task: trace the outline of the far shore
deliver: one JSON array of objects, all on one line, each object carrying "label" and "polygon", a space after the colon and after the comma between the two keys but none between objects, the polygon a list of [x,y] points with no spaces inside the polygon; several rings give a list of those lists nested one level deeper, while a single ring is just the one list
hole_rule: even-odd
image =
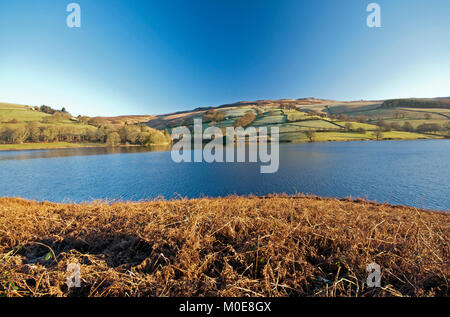
[{"label": "far shore", "polygon": [[[0,151],[14,151],[37,150],[65,149],[74,148],[104,148],[109,147],[105,144],[99,143],[80,143],[58,142],[54,142],[52,143],[33,143],[11,144],[0,144]],[[403,138],[387,138],[380,140],[365,138],[358,139],[358,138],[353,139],[349,138],[326,140],[317,140],[313,142],[305,141],[290,141],[280,140],[279,143],[282,144],[291,144],[314,143],[339,142],[362,141],[403,141],[422,140],[426,140],[447,139],[441,136],[432,136],[434,137]],[[129,144],[123,144],[114,148],[135,147],[148,147],[143,145]],[[153,144],[149,147],[168,146],[168,144]]]},{"label": "far shore", "polygon": [[[12,144],[0,144],[0,151],[15,151],[38,150],[45,150],[59,149],[82,148],[104,148],[109,147],[105,144],[97,143],[80,143],[58,142],[53,143],[34,143]],[[121,145],[114,148],[133,147],[146,147],[141,145],[127,144],[129,145]]]}]

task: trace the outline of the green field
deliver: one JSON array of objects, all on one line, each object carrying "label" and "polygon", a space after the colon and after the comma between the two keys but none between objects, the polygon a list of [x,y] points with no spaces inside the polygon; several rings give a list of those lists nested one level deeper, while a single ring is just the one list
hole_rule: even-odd
[{"label": "green field", "polygon": [[91,118],[84,116],[74,117],[64,109],[58,110],[48,106],[35,107],[6,103],[0,103],[0,150],[15,150],[81,147],[104,146],[114,147],[123,146],[143,146],[171,144],[170,135],[147,126],[141,121],[145,118],[153,118],[153,116],[131,116],[109,117],[97,117]]},{"label": "green field", "polygon": [[427,111],[423,110],[424,111],[409,110],[405,110],[401,108],[395,108],[393,109],[376,109],[364,111],[345,112],[345,115],[352,117],[356,117],[361,115],[366,117],[370,120],[376,121],[382,119],[382,120],[395,119],[414,119],[418,120],[423,119],[429,120],[425,116],[429,115],[431,119],[449,119],[441,114],[446,114],[440,110],[443,109],[438,109],[442,112],[434,112],[432,108]]},{"label": "green field", "polygon": [[[26,126],[30,122],[38,122],[40,127],[50,127],[54,126],[72,128],[75,132],[86,131],[87,129],[92,130],[96,129],[94,126],[86,124],[81,124],[77,121],[68,119],[53,123],[47,123],[42,121],[46,118],[51,117],[51,115],[35,110],[28,106],[15,105],[15,104],[0,103],[0,128],[4,127],[14,129]],[[18,122],[10,123],[9,122],[14,119]]]},{"label": "green field", "polygon": [[33,110],[29,110],[32,108],[30,107],[13,104],[4,103],[0,103],[0,124],[8,122],[10,120],[15,119],[20,122],[41,121],[45,117],[51,116],[49,114],[43,113],[39,111]]},{"label": "green field", "polygon": [[285,116],[283,115],[271,115],[265,114],[264,116],[256,118],[255,122],[254,120],[253,126],[262,126],[276,124],[284,123],[285,121]]}]

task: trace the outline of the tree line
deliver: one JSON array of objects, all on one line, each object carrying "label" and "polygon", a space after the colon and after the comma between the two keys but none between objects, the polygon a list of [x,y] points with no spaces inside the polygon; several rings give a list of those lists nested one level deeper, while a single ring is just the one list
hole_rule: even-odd
[{"label": "tree line", "polygon": [[[27,142],[34,143],[43,142],[47,143],[56,142],[67,142],[76,143],[80,142],[103,143],[112,146],[116,146],[122,144],[147,145],[154,144],[169,144],[172,142],[170,134],[167,130],[163,131],[157,130],[149,127],[144,124],[136,124],[130,125],[126,123],[116,124],[111,124],[103,118],[91,118],[84,116],[79,116],[75,119],[68,113],[64,107],[59,111],[45,105],[38,107],[33,107],[33,111],[39,111],[50,115],[43,118],[41,122],[33,121],[18,125],[13,126],[5,125],[0,127],[0,143],[5,144],[19,144]],[[7,122],[15,124],[20,122],[16,119],[12,119]]]},{"label": "tree line", "polygon": [[81,127],[65,125],[44,126],[34,121],[18,127],[9,127],[5,126],[0,128],[0,143],[19,144],[27,142],[33,143],[42,142],[80,142],[107,143],[108,145],[115,146],[122,144],[129,144],[142,145],[171,143],[171,137],[167,130],[161,131],[142,125],[124,125],[119,128],[112,125],[108,126],[79,128]]}]

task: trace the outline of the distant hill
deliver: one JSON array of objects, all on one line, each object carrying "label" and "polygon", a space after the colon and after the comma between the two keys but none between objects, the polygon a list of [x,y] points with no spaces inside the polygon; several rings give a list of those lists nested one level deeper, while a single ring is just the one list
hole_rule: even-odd
[{"label": "distant hill", "polygon": [[94,117],[92,118],[102,119],[111,124],[125,124],[123,123],[132,124],[144,122],[148,122],[156,117],[152,115],[121,115],[123,116],[103,117]]},{"label": "distant hill", "polygon": [[439,108],[450,109],[450,98],[446,98],[420,99],[409,98],[407,99],[393,99],[384,101],[382,105],[382,108],[405,107],[410,108]]}]

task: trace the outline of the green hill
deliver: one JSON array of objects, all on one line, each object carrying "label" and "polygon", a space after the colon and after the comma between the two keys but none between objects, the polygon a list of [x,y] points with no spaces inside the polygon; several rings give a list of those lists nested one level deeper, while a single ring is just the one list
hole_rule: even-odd
[{"label": "green hill", "polygon": [[294,99],[244,101],[213,107],[203,107],[188,111],[158,115],[146,123],[152,128],[171,130],[179,126],[186,126],[192,129],[194,119],[199,118],[203,119],[203,130],[210,126],[216,126],[223,129],[245,123],[245,127],[278,127],[280,132],[280,141],[285,142],[340,141],[355,140],[408,139],[425,139],[449,137],[450,111],[444,108],[430,108],[436,103],[444,105],[450,100],[442,99],[427,100],[429,108],[406,108],[410,103],[394,103],[388,108],[385,101],[338,101],[308,98]]},{"label": "green hill", "polygon": [[35,107],[8,103],[0,103],[0,150],[44,149],[51,148],[97,146],[144,145],[153,145],[170,144],[170,138],[162,132],[140,123],[141,116],[132,119],[135,121],[125,120],[109,120],[97,117],[91,118],[84,116],[79,116],[75,118],[64,109],[56,110],[48,106]]},{"label": "green hill", "polygon": [[34,111],[34,107],[15,104],[7,103],[0,103],[0,123],[5,123],[11,120],[16,120],[20,122],[41,121],[44,117],[51,115],[35,110]]}]

